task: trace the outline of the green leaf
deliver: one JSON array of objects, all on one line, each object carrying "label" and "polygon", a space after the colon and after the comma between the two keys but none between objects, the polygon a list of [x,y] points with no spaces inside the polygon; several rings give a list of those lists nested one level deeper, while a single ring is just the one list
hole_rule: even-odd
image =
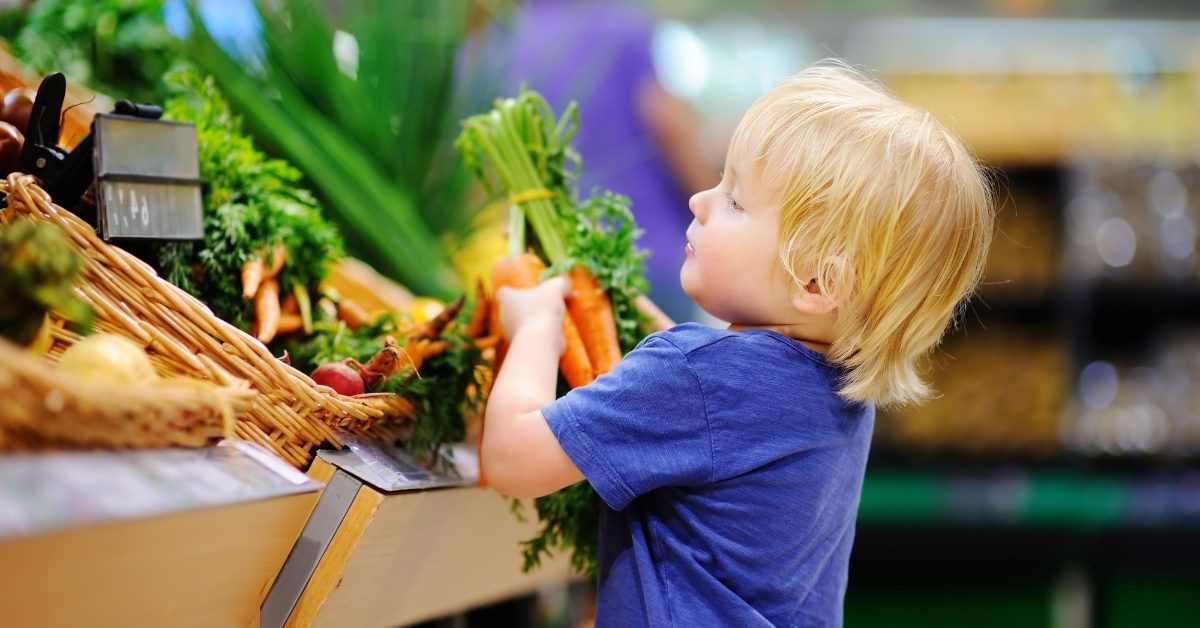
[{"label": "green leaf", "polygon": [[343,245],[337,229],[323,217],[312,195],[298,186],[299,172],[284,161],[267,158],[242,131],[241,120],[233,114],[211,79],[203,79],[192,69],[175,73],[170,79],[179,94],[167,102],[166,117],[194,123],[197,129],[204,209],[205,236],[202,243],[168,243],[158,246],[158,263],[162,276],[206,302],[216,315],[246,329],[252,321],[252,304],[242,298],[241,268],[257,252],[282,242],[290,254],[279,276],[284,285],[314,286],[326,276],[330,262],[342,255]]}]

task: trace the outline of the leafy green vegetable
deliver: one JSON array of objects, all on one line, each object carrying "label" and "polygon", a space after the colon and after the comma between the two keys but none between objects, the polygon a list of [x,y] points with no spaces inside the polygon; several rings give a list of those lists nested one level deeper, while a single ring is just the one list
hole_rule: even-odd
[{"label": "leafy green vegetable", "polygon": [[585,480],[550,495],[535,500],[535,509],[543,526],[538,536],[523,542],[523,571],[528,572],[538,567],[543,556],[549,557],[554,550],[573,549],[570,560],[572,568],[593,580],[596,576],[596,559],[598,547],[600,498]]},{"label": "leafy green vegetable", "polygon": [[47,311],[53,308],[85,328],[90,327],[91,309],[75,296],[73,290],[82,277],[83,261],[68,239],[57,226],[29,219],[17,219],[7,224],[0,223],[0,335],[20,344],[27,344],[33,341]]},{"label": "leafy green vegetable", "polygon": [[203,79],[193,70],[183,70],[172,75],[169,82],[183,92],[167,101],[166,117],[196,124],[203,186],[205,236],[202,243],[169,243],[160,246],[158,260],[162,274],[170,281],[205,301],[216,315],[246,329],[252,320],[252,303],[242,298],[241,268],[257,251],[283,242],[290,254],[279,276],[282,287],[313,286],[327,275],[329,262],[341,255],[343,245],[335,226],[323,219],[312,194],[300,187],[301,173],[282,160],[267,158],[241,130],[241,122],[220,95],[211,79]]},{"label": "leafy green vegetable", "polygon": [[351,330],[344,321],[325,318],[317,320],[314,324],[314,334],[303,339],[287,342],[282,346],[287,350],[292,365],[303,372],[309,373],[322,364],[342,361],[350,357],[364,363],[381,348],[384,338],[389,335],[403,337],[393,315],[384,314],[362,325],[357,330]]},{"label": "leafy green vegetable", "polygon": [[347,3],[343,14],[347,23],[337,28],[315,0],[298,0],[285,3],[257,2],[263,28],[264,56],[250,64],[237,61],[218,46],[193,10],[189,52],[196,63],[211,74],[247,120],[248,127],[269,146],[283,154],[304,172],[327,203],[326,212],[339,225],[352,253],[416,292],[446,299],[462,291],[443,244],[463,241],[476,208],[465,199],[470,178],[450,146],[460,113],[477,109],[486,101],[473,95],[488,81],[455,81],[456,58],[465,29],[468,0],[359,1]]},{"label": "leafy green vegetable", "polygon": [[[579,157],[569,144],[579,123],[577,106],[572,102],[557,120],[547,102],[536,92],[523,89],[516,98],[497,100],[492,111],[466,119],[457,143],[467,163],[486,188],[506,194],[513,200],[510,221],[510,253],[520,253],[530,238],[550,264],[543,276],[557,275],[577,265],[587,266],[610,296],[622,351],[629,351],[648,333],[647,321],[635,306],[636,297],[647,289],[644,261],[647,254],[635,246],[640,233],[629,208],[629,198],[610,192],[595,192],[585,201],[578,201],[572,182],[582,165]],[[595,575],[599,509],[599,498],[589,484],[583,482],[534,501],[542,527],[538,536],[524,543],[524,570],[534,569],[554,549],[572,550],[571,565],[591,576]],[[560,394],[565,384],[560,380]]]},{"label": "leafy green vegetable", "polygon": [[164,94],[162,77],[182,59],[181,42],[168,31],[162,18],[164,0],[39,0],[19,9],[17,20],[23,22],[20,30],[10,42],[13,54],[39,72],[62,71],[71,82],[84,84],[116,98],[126,98],[139,102],[160,102]]},{"label": "leafy green vegetable", "polygon": [[577,264],[585,265],[594,275],[610,296],[622,352],[630,352],[647,334],[649,320],[636,307],[636,296],[648,292],[648,283],[645,277],[645,259],[649,254],[635,245],[642,232],[637,227],[632,214],[628,197],[608,191],[594,191],[589,200],[576,204],[575,227],[567,236],[567,246],[570,256],[567,260],[548,269],[547,273],[558,274]]},{"label": "leafy green vegetable", "polygon": [[444,470],[451,468],[439,455],[443,445],[454,442],[461,442],[465,436],[465,414],[482,409],[483,394],[477,383],[476,369],[482,362],[482,356],[474,341],[466,336],[464,331],[470,312],[462,312],[453,324],[441,336],[450,346],[442,353],[427,359],[417,375],[407,366],[381,384],[379,391],[397,393],[412,401],[417,412],[412,435],[405,443],[405,449],[420,459],[439,461]]}]

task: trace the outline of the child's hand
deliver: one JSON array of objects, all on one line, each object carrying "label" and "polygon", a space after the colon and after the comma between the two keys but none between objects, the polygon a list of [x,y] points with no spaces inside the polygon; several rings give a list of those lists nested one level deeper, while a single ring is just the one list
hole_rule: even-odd
[{"label": "child's hand", "polygon": [[[497,294],[499,305],[501,324],[505,338],[510,341],[526,326],[543,321],[549,329],[558,330],[561,326],[565,311],[565,299],[570,293],[570,282],[564,277],[559,276],[547,280],[535,288],[521,289],[502,287]],[[561,343],[562,339],[561,334],[551,334]]]}]

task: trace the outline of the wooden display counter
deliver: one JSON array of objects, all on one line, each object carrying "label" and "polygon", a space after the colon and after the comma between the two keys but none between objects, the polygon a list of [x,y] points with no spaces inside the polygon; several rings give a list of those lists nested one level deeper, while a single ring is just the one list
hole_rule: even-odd
[{"label": "wooden display counter", "polygon": [[530,520],[522,523],[512,514],[509,501],[490,490],[464,486],[405,491],[381,491],[322,457],[316,459],[308,475],[328,486],[262,607],[262,626],[354,626],[363,628],[404,625],[437,617],[532,591],[543,584],[571,579],[567,556],[558,556],[531,574],[523,574],[520,541],[537,535],[532,507],[526,508]]},{"label": "wooden display counter", "polygon": [[231,446],[208,449],[3,456],[0,460],[0,600],[5,626],[250,626],[256,624],[263,593],[278,571],[318,499],[320,485],[280,462],[264,450],[249,453]]}]

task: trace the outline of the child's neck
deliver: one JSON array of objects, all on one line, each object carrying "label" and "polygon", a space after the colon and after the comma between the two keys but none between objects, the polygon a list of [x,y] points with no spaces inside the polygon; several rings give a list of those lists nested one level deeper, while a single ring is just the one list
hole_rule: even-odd
[{"label": "child's neck", "polygon": [[828,352],[831,347],[832,339],[815,338],[812,329],[805,325],[790,324],[772,325],[753,325],[729,324],[728,331],[742,331],[754,329],[768,330],[791,338],[808,348],[823,354]]}]

